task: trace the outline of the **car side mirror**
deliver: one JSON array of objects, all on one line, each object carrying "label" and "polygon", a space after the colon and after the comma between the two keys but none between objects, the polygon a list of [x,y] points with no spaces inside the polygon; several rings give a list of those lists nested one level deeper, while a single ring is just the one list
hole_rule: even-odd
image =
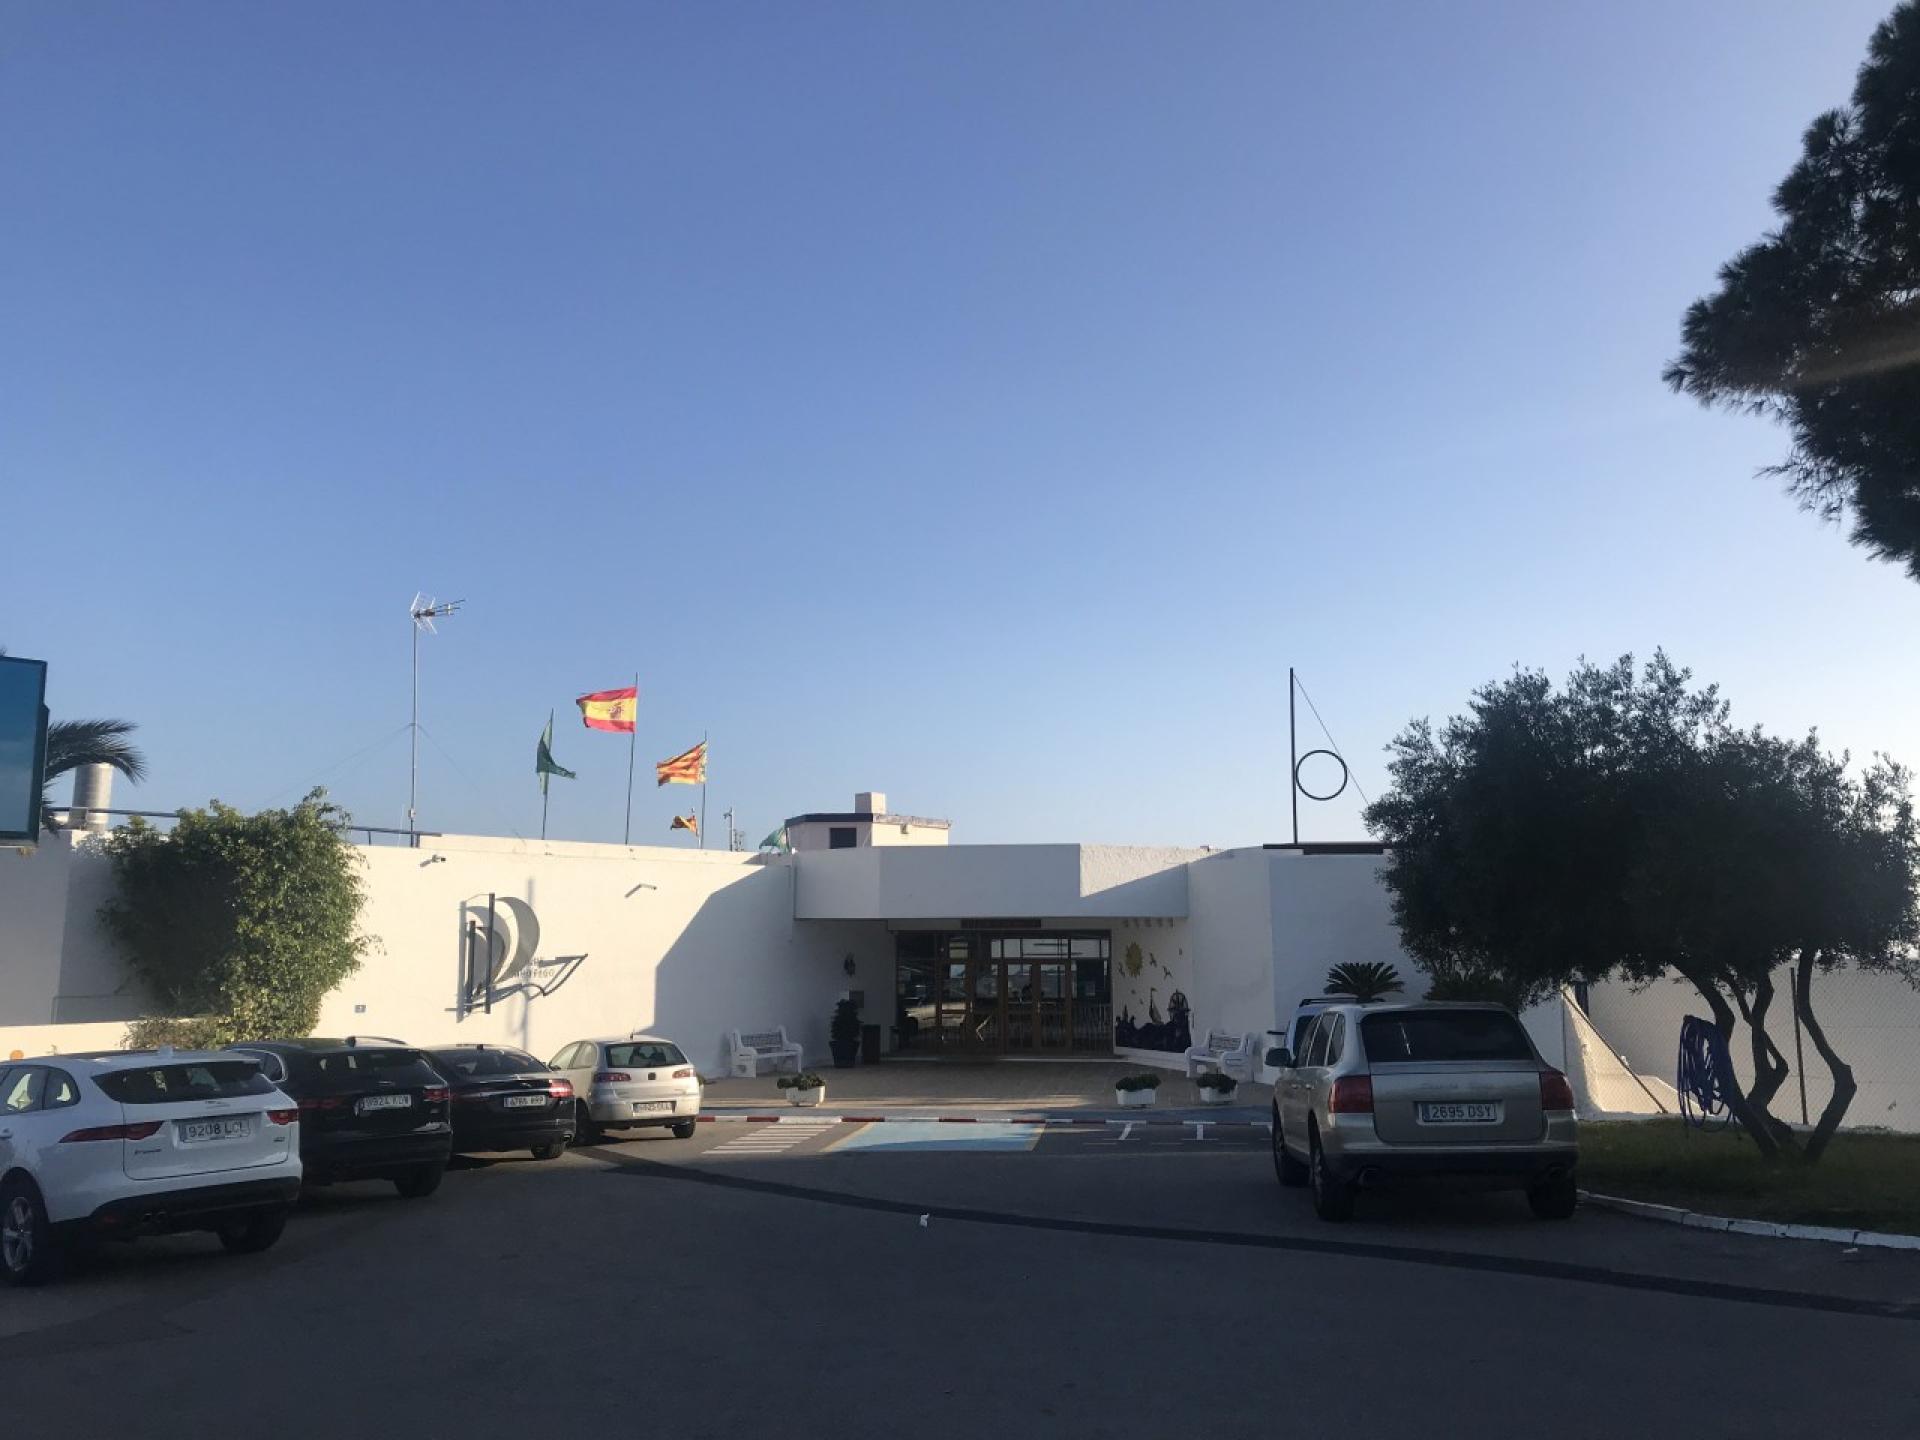
[{"label": "car side mirror", "polygon": [[1266,1052],[1265,1063],[1269,1068],[1280,1069],[1291,1068],[1293,1064],[1293,1056],[1287,1047],[1281,1046],[1271,1048]]}]

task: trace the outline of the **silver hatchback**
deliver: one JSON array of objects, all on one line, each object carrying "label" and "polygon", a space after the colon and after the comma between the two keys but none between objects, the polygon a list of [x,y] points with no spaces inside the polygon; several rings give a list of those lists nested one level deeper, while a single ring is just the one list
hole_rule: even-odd
[{"label": "silver hatchback", "polygon": [[1298,1055],[1280,1047],[1268,1053],[1268,1064],[1281,1071],[1274,1086],[1272,1153],[1281,1185],[1311,1187],[1316,1214],[1332,1222],[1350,1217],[1357,1188],[1401,1177],[1467,1177],[1486,1184],[1524,1189],[1536,1216],[1565,1219],[1576,1209],[1577,1122],[1568,1078],[1544,1062],[1513,1012],[1496,1005],[1433,1003],[1410,1004],[1338,1004],[1316,1015],[1302,1035]]},{"label": "silver hatchback", "polygon": [[582,1040],[565,1047],[548,1063],[570,1081],[576,1097],[576,1144],[596,1144],[605,1140],[609,1131],[668,1127],[675,1139],[692,1137],[702,1104],[702,1085],[699,1075],[680,1047],[663,1037],[637,1032],[624,1039]]}]

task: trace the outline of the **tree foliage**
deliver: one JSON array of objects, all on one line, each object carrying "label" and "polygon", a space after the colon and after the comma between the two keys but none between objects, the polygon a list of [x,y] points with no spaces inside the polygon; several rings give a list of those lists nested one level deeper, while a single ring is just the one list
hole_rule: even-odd
[{"label": "tree foliage", "polygon": [[1405,985],[1394,965],[1382,962],[1344,962],[1328,968],[1324,993],[1334,996],[1345,996],[1364,1003],[1384,998],[1388,994],[1402,991]]},{"label": "tree foliage", "polygon": [[1719,290],[1689,307],[1683,323],[1683,353],[1665,372],[1669,384],[1705,403],[1764,413],[1789,426],[1791,453],[1774,471],[1807,507],[1830,518],[1850,518],[1853,539],[1879,558],[1899,561],[1920,579],[1920,8],[1908,0],[1876,28],[1849,105],[1817,117],[1805,133],[1802,156],[1772,196],[1781,225],[1721,268]]},{"label": "tree foliage", "polygon": [[146,1022],[136,1028],[136,1039],[205,1045],[310,1033],[324,996],[358,967],[368,942],[356,929],[363,893],[358,860],[341,831],[345,816],[316,789],[296,807],[247,815],[214,801],[206,810],[183,811],[168,834],[135,820],[107,841],[117,894],[101,910],[102,919],[166,1014],[187,1020]]},{"label": "tree foliage", "polygon": [[1804,1148],[1817,1158],[1855,1093],[1851,1073],[1827,1040],[1813,1006],[1812,978],[1845,964],[1915,976],[1914,948],[1920,929],[1914,870],[1920,851],[1905,770],[1882,758],[1856,776],[1811,735],[1794,742],[1733,727],[1716,689],[1690,690],[1688,674],[1659,653],[1638,673],[1629,656],[1608,667],[1583,663],[1559,691],[1539,672],[1523,671],[1474,693],[1468,713],[1440,727],[1417,720],[1392,743],[1392,789],[1366,811],[1367,824],[1391,846],[1385,873],[1404,945],[1444,995],[1475,985],[1503,989],[1510,1003],[1529,1003],[1574,980],[1682,978],[1696,989],[1729,1041],[1744,1027],[1755,1079],[1733,1102],[1734,1113],[1766,1154],[1799,1145],[1766,1108],[1789,1071],[1766,1026],[1780,975],[1790,981],[1789,1003],[1834,1077],[1834,1096]]}]

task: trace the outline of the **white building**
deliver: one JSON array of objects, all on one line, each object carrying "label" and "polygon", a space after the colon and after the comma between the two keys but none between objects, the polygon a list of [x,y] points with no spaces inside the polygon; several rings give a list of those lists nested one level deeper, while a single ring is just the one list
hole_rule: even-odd
[{"label": "white building", "polygon": [[[1337,960],[1389,960],[1406,970],[1377,881],[1379,846],[1254,847],[1222,851],[1076,844],[950,846],[948,821],[894,812],[880,793],[862,793],[850,811],[794,816],[787,824],[792,854],[756,854],[462,836],[424,838],[420,848],[359,846],[368,892],[360,923],[373,942],[365,965],[324,1003],[322,1032],[396,1035],[416,1042],[505,1039],[542,1053],[580,1034],[655,1029],[678,1036],[706,1071],[721,1069],[724,1031],[781,1024],[818,1054],[835,1001],[853,993],[887,1050],[950,1055],[1132,1054],[1171,1063],[1210,1028],[1254,1033],[1276,1028]],[[96,842],[54,836],[38,853],[0,855],[0,1052],[116,1043],[127,1021],[150,1008],[95,918],[112,882]]]}]

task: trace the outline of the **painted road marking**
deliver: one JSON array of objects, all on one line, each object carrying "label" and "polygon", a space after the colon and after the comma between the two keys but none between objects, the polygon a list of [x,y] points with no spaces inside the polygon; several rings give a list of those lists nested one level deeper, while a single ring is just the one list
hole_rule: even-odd
[{"label": "painted road marking", "polygon": [[819,1135],[838,1128],[839,1120],[831,1118],[823,1120],[784,1120],[750,1127],[740,1134],[704,1153],[709,1156],[727,1156],[734,1157],[782,1153]]},{"label": "painted road marking", "polygon": [[1046,1127],[1030,1123],[976,1122],[962,1126],[936,1120],[899,1122],[861,1127],[826,1148],[835,1151],[864,1150],[893,1151],[1032,1151]]}]

